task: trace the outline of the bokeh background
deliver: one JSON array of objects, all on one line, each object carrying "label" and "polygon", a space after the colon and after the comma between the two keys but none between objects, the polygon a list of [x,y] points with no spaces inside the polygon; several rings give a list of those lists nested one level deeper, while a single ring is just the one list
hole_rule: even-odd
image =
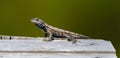
[{"label": "bokeh background", "polygon": [[117,53],[117,57],[118,55],[120,58],[120,5],[120,0],[119,1],[115,0],[0,0],[0,34],[3,35],[9,35],[26,36],[32,36],[34,37],[39,36],[43,36],[43,32],[40,30],[33,24],[29,21],[33,18],[36,17],[40,18],[44,21],[53,26],[71,31],[78,33],[87,35],[93,38],[101,38],[106,40],[110,40],[113,44],[116,49]]}]

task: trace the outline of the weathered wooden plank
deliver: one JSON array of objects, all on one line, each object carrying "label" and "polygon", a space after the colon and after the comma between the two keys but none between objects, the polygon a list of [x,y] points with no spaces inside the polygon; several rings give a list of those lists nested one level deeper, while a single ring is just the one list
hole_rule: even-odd
[{"label": "weathered wooden plank", "polygon": [[37,51],[42,52],[76,52],[74,53],[79,52],[115,52],[115,50],[109,41],[99,40],[85,40],[81,39],[80,42],[81,43],[76,44],[78,45],[72,44],[72,43],[65,40],[57,40],[50,42],[45,42],[41,40],[0,40],[0,51],[35,51],[39,52]]},{"label": "weathered wooden plank", "polygon": [[2,35],[1,37],[0,35],[0,58],[117,58],[115,52],[116,54],[116,52],[110,41],[106,41],[101,39],[97,40],[99,39],[82,39],[78,40],[78,41],[77,45],[67,41],[68,40],[55,40],[51,42],[46,42],[42,40],[46,38],[37,38],[29,37],[13,36],[6,36]]}]

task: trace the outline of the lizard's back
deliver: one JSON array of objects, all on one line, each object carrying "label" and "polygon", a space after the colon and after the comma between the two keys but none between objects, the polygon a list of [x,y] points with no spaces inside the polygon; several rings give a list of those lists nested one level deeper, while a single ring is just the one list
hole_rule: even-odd
[{"label": "lizard's back", "polygon": [[58,28],[48,25],[49,27],[49,28],[54,35],[54,33],[62,37],[66,37],[70,36],[76,39],[90,39],[90,37],[80,34],[72,32]]}]

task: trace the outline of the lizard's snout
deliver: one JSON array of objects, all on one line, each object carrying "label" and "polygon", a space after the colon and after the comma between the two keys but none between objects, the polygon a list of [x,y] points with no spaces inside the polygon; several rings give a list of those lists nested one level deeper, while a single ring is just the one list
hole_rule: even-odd
[{"label": "lizard's snout", "polygon": [[33,20],[31,20],[31,22],[36,22]]}]

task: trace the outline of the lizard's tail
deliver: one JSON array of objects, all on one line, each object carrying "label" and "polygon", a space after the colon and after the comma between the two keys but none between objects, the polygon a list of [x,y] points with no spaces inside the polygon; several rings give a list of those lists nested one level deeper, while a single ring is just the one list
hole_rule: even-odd
[{"label": "lizard's tail", "polygon": [[78,35],[76,39],[90,39],[90,37],[85,35],[80,35],[82,34]]}]

